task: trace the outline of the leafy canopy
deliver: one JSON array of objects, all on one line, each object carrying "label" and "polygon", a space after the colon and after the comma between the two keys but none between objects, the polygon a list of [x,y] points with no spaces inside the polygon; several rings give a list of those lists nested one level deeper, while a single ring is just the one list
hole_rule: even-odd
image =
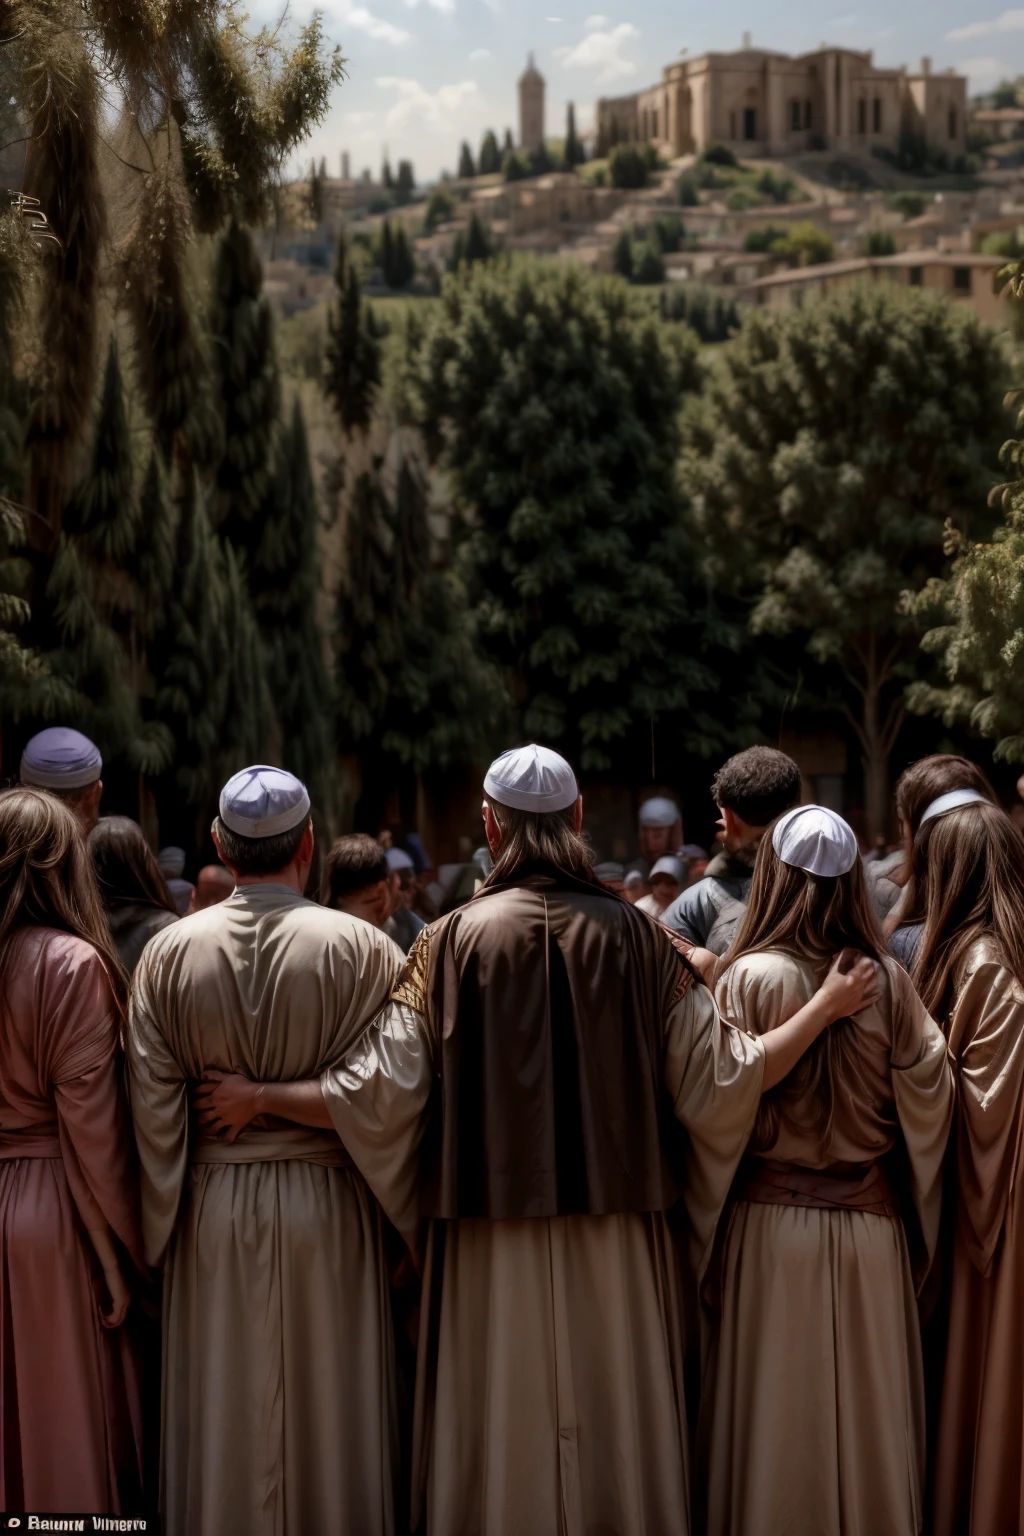
[{"label": "leafy canopy", "polygon": [[637,727],[646,733],[655,714],[674,717],[690,744],[705,747],[715,728],[709,713],[698,713],[701,693],[715,682],[705,660],[704,596],[692,588],[694,565],[676,473],[679,407],[683,392],[697,381],[696,340],[684,330],[666,337],[650,309],[616,281],[596,279],[573,267],[529,261],[519,266],[478,265],[449,277],[408,365],[409,403],[433,454],[448,469],[466,520],[463,560],[484,639],[511,678],[523,732],[559,742],[589,769],[609,768],[626,757]]}]

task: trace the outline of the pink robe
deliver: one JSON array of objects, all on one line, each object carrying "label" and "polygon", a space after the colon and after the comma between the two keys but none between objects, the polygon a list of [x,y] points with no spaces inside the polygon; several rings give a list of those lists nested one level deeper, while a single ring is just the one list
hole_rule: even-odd
[{"label": "pink robe", "polygon": [[84,940],[51,929],[30,926],[13,938],[0,1020],[0,1509],[120,1513],[140,1508],[141,1439],[137,1368],[125,1328],[108,1332],[100,1323],[101,1272],[86,1229],[106,1221],[132,1259],[140,1254],[137,1182],[118,1042],[119,1022],[107,974],[98,953]]}]

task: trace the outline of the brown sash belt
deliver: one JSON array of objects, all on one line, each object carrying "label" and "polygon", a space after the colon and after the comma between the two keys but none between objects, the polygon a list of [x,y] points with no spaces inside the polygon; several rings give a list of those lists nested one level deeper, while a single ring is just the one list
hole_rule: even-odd
[{"label": "brown sash belt", "polygon": [[190,1149],[190,1161],[194,1164],[244,1164],[289,1161],[300,1161],[331,1168],[353,1167],[352,1160],[338,1137],[332,1132],[297,1128],[289,1130],[245,1131],[234,1142],[228,1143],[213,1137],[199,1136]]},{"label": "brown sash belt", "polygon": [[12,1132],[0,1136],[0,1161],[27,1159],[55,1160],[63,1158],[58,1136],[30,1132],[22,1133]]},{"label": "brown sash belt", "polygon": [[887,1173],[881,1163],[838,1163],[822,1169],[811,1169],[763,1158],[747,1157],[742,1162],[735,1178],[732,1190],[732,1199],[760,1204],[772,1204],[831,1210],[850,1210],[894,1218],[899,1217],[899,1207]]}]

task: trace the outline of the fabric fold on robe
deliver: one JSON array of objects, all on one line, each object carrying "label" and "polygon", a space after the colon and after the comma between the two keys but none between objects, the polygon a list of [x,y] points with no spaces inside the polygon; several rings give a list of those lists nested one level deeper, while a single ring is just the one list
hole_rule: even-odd
[{"label": "fabric fold on robe", "polygon": [[[710,1536],[786,1536],[795,1531],[843,1532],[845,1536],[917,1536],[923,1516],[925,1441],[924,1390],[914,1273],[902,1221],[866,1211],[734,1201],[722,1249],[721,1312],[707,1374],[700,1435],[706,1483],[699,1500]],[[844,1035],[833,1047],[845,1065],[829,1118],[817,1115],[813,1085],[796,1070],[787,1083],[796,1095],[771,1144],[753,1143],[751,1150],[775,1162],[814,1170],[841,1164],[868,1165],[899,1151],[906,1159],[925,1271],[934,1255],[939,1223],[942,1167],[954,1097],[944,1040],[897,963],[886,961],[883,997],[855,1018],[831,1027]],[[763,1034],[794,1014],[820,985],[821,969],[777,951],[740,956],[719,981],[717,996],[725,1018]]]},{"label": "fabric fold on robe", "polygon": [[138,1175],[123,1083],[117,1010],[100,954],[84,941],[56,930],[32,926],[15,936],[0,1042],[0,1508],[135,1514],[143,1508],[142,1472],[143,1452],[139,1366],[129,1329],[104,1330],[98,1313],[104,1282],[87,1230],[108,1225],[118,1242],[130,1289],[133,1265],[143,1270],[138,1198]]},{"label": "fabric fold on robe", "polygon": [[128,1037],[132,1105],[141,1158],[144,1229],[149,1257],[164,1261],[164,1356],[161,1500],[165,1536],[303,1536],[326,1529],[344,1536],[389,1536],[394,1528],[394,1489],[398,1477],[393,1342],[380,1210],[332,1132],[308,1131],[260,1116],[232,1147],[190,1137],[188,1091],[209,1067],[264,1082],[311,1079],[339,1061],[386,1001],[405,958],[391,941],[364,922],[305,901],[283,885],[240,887],[227,901],[167,927],[148,944],[134,977]]},{"label": "fabric fold on robe", "polygon": [[933,1523],[935,1536],[981,1536],[1020,1529],[1024,1518],[1024,1315],[1021,1308],[1024,1282],[1024,988],[1007,968],[994,938],[976,944],[967,958],[947,1027],[958,1093],[950,1182],[956,1202],[949,1287],[949,1316],[935,1468]]}]

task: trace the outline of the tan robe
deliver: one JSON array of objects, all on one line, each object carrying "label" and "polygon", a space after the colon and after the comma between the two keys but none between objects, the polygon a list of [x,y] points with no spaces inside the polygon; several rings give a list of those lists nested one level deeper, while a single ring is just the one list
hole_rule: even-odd
[{"label": "tan robe", "polygon": [[[628,1214],[493,1221],[478,1219],[432,1223],[427,1240],[414,1447],[414,1516],[425,1513],[430,1536],[686,1536],[689,1529],[688,1437],[683,1388],[686,1317],[694,1289],[675,1230],[684,1229],[692,1271],[702,1268],[718,1217],[758,1105],[764,1055],[756,1041],[722,1025],[708,990],[694,985],[664,1019],[665,1081],[689,1140],[684,1214]],[[393,1002],[339,1069],[321,1080],[335,1126],[392,1221],[415,1243],[418,1222],[417,1153],[437,1050],[423,1013]]]},{"label": "tan robe", "polygon": [[360,920],[305,902],[284,886],[241,887],[227,901],[173,924],[150,942],[135,972],[129,1030],[131,1098],[142,1165],[144,1232],[150,1261],[165,1263],[161,1498],[165,1536],[381,1536],[392,1531],[396,1459],[392,1340],[379,1208],[332,1133],[255,1121],[233,1146],[189,1142],[188,1088],[209,1068],[242,1073],[260,1082],[311,1078],[338,1061],[387,998],[404,958],[393,942]]},{"label": "tan robe", "polygon": [[[707,1452],[707,1529],[715,1536],[911,1536],[922,1528],[925,1446],[923,1374],[914,1281],[903,1224],[896,1218],[867,1213],[736,1201],[724,1239],[720,1323],[702,1405],[701,1441]],[[851,1090],[836,1099],[830,1144],[818,1132],[783,1129],[765,1157],[814,1169],[841,1162],[866,1163],[904,1146],[927,1264],[937,1241],[941,1199],[941,1168],[952,1112],[952,1081],[943,1037],[895,962],[889,962],[884,996],[855,1019],[857,1052]],[[810,966],[777,952],[744,956],[719,981],[717,998],[725,1018],[763,1034],[792,1016],[813,994],[822,979]],[[794,1114],[809,1125],[813,1107],[810,1097]]]},{"label": "tan robe", "polygon": [[13,938],[0,1031],[0,1509],[139,1514],[143,1506],[141,1487],[142,1448],[138,1361],[133,1352],[130,1323],[114,1331],[102,1328],[98,1307],[104,1294],[99,1265],[87,1232],[109,1224],[120,1243],[127,1282],[142,1267],[137,1178],[119,1046],[119,1017],[104,964],[89,943],[57,930],[31,926]]},{"label": "tan robe", "polygon": [[934,1536],[998,1536],[1024,1528],[1024,1123],[1024,990],[1006,969],[994,941],[982,941],[971,951],[948,1024],[949,1045],[958,1087],[955,1142],[956,1216],[953,1243],[948,1339],[936,1460]]}]

